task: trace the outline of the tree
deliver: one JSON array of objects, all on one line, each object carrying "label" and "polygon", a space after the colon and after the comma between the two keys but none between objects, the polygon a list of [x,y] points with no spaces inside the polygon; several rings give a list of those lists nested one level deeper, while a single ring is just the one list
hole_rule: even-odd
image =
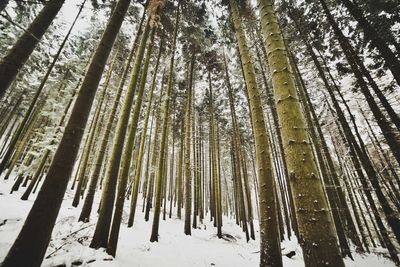
[{"label": "tree", "polygon": [[238,45],[245,79],[253,125],[258,170],[259,192],[259,204],[260,216],[259,220],[260,226],[260,266],[282,266],[282,262],[280,244],[280,239],[278,229],[278,222],[275,189],[274,191],[275,184],[271,166],[271,160],[269,156],[269,143],[259,91],[252,62],[244,33],[242,28],[238,5],[235,0],[229,0],[230,11]]},{"label": "tree", "polygon": [[87,121],[91,106],[105,65],[115,39],[118,33],[131,0],[120,0],[117,4],[111,16],[87,71],[72,111],[62,139],[47,173],[45,180],[38,195],[16,240],[11,248],[2,264],[3,267],[20,266],[26,266],[39,267],[42,261],[48,245],[51,235],[67,186],[78,151],[80,142],[82,138],[84,127]]},{"label": "tree", "polygon": [[192,198],[191,194],[192,188],[191,160],[190,153],[191,127],[192,109],[193,93],[192,95],[193,86],[195,57],[196,53],[195,47],[192,47],[190,65],[188,81],[186,96],[186,101],[185,118],[184,123],[185,123],[184,146],[184,155],[185,193],[185,214],[184,233],[187,235],[191,235],[191,202]]},{"label": "tree", "polygon": [[20,69],[27,60],[46,31],[58,13],[65,1],[66,0],[52,0],[47,2],[44,7],[31,24],[27,30],[18,40],[10,50],[6,56],[0,61],[0,97],[2,97],[17,75]]},{"label": "tree", "polygon": [[371,23],[369,23],[362,13],[362,10],[354,3],[349,0],[339,0],[338,2],[342,3],[348,10],[351,14],[357,21],[359,25],[363,30],[366,36],[370,39],[373,46],[378,49],[381,55],[384,59],[393,76],[400,86],[400,62],[392,51],[386,43],[381,37],[381,36]]},{"label": "tree", "polygon": [[[153,220],[152,231],[150,239],[151,242],[158,241],[158,235],[159,221],[161,202],[161,193],[162,179],[166,180],[166,174],[163,168],[167,161],[165,158],[166,153],[168,149],[167,143],[168,137],[168,128],[170,112],[170,100],[172,96],[173,88],[174,67],[174,63],[176,46],[176,42],[179,24],[180,12],[180,1],[178,1],[177,11],[176,12],[175,25],[172,42],[171,56],[169,69],[168,86],[166,94],[166,98],[163,109],[164,111],[163,124],[162,128],[159,155],[157,175],[156,183],[155,200],[154,215]],[[165,209],[165,202],[164,207]]]},{"label": "tree", "polygon": [[285,155],[289,172],[289,177],[298,223],[300,243],[303,249],[306,266],[317,266],[329,264],[335,266],[344,266],[343,260],[340,256],[340,252],[335,231],[324,190],[313,155],[300,105],[290,67],[285,45],[278,20],[271,0],[258,0],[261,23],[264,40],[264,44],[268,54],[268,63],[271,74],[275,98],[277,102],[277,110],[280,123]]},{"label": "tree", "polygon": [[[102,194],[102,203],[100,207],[99,215],[94,234],[90,246],[91,248],[107,247],[113,208],[114,204],[116,187],[118,179],[120,165],[124,143],[128,126],[129,117],[133,101],[133,99],[139,79],[139,73],[149,35],[151,35],[151,39],[147,47],[147,51],[143,71],[143,75],[147,75],[147,68],[148,68],[153,44],[155,31],[153,27],[150,26],[150,19],[148,19],[146,26],[144,30],[135,60],[134,66],[131,73],[131,77],[122,107],[121,113],[117,123],[115,136],[114,136],[112,148],[111,157],[107,166],[106,174]],[[130,158],[128,155],[129,161],[125,160],[124,164],[130,164]],[[133,122],[132,127],[136,128],[137,121]],[[130,150],[131,146],[127,149]],[[130,168],[128,166],[124,168]]]}]

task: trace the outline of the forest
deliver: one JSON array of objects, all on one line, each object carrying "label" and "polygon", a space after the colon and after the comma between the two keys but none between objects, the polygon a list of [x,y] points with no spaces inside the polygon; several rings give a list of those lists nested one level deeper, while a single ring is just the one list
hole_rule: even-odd
[{"label": "forest", "polygon": [[0,267],[115,267],[136,266],[323,267],[391,267],[400,266],[400,4],[397,0],[70,0],[0,0]]}]

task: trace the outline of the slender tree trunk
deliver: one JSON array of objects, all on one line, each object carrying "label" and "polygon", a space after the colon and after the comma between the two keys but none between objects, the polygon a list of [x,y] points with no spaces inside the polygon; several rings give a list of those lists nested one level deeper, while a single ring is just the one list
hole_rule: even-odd
[{"label": "slender tree trunk", "polygon": [[221,189],[219,183],[220,178],[220,174],[217,170],[217,166],[218,154],[216,141],[218,137],[217,137],[216,133],[217,123],[214,116],[214,106],[213,93],[211,81],[210,69],[208,72],[209,90],[209,94],[210,98],[209,101],[210,123],[210,133],[212,160],[212,181],[215,200],[214,198],[215,211],[214,222],[216,222],[217,230],[217,234],[218,238],[222,238],[222,217],[221,204],[220,206],[221,200]]},{"label": "slender tree trunk", "polygon": [[299,95],[302,102],[311,140],[315,148],[315,154],[319,164],[321,175],[325,185],[325,188],[329,204],[332,212],[332,216],[342,253],[342,257],[344,258],[347,256],[354,260],[350,251],[350,247],[345,234],[343,226],[344,226],[340,215],[338,210],[342,210],[339,204],[336,191],[334,186],[331,181],[330,173],[328,171],[322,152],[323,152],[320,139],[318,137],[315,126],[311,117],[311,113],[313,112],[313,108],[310,103],[307,102],[306,91],[305,85],[298,68],[296,62],[294,61],[293,54],[289,57],[291,58],[290,62],[292,63],[296,78],[298,87]]},{"label": "slender tree trunk", "polygon": [[193,49],[190,64],[189,77],[187,91],[187,99],[185,115],[185,129],[184,152],[184,156],[185,178],[185,214],[184,233],[187,235],[191,235],[191,205],[192,197],[191,193],[192,189],[191,160],[190,153],[191,128],[192,106],[192,95],[194,76],[195,53],[196,54],[194,47]]},{"label": "slender tree trunk", "polygon": [[137,45],[137,41],[139,38],[145,17],[145,12],[144,12],[138,29],[127,60],[126,60],[124,68],[118,87],[110,113],[106,124],[104,133],[102,137],[100,145],[99,152],[95,161],[95,166],[90,179],[89,186],[79,219],[79,221],[88,222],[89,220],[98,181],[102,167],[104,159],[107,155],[106,151],[109,141],[111,133],[111,130],[114,124],[115,117],[120,101],[121,96],[124,88],[125,81],[127,77],[131,62]]},{"label": "slender tree trunk", "polygon": [[93,146],[93,142],[96,134],[97,134],[96,128],[98,128],[99,118],[103,104],[106,94],[107,89],[111,76],[117,56],[118,56],[118,52],[116,50],[114,58],[110,66],[104,86],[99,100],[98,101],[94,116],[93,117],[89,133],[88,132],[87,142],[84,147],[82,154],[82,158],[79,164],[80,165],[77,172],[77,178],[78,182],[76,190],[73,201],[72,206],[77,207],[80,201],[82,193],[82,188],[86,175],[89,160],[90,152]]},{"label": "slender tree trunk", "polygon": [[[139,74],[146,45],[150,30],[150,23],[148,21],[142,37],[138,52],[135,59],[135,63],[131,73],[131,77],[122,107],[119,119],[117,124],[113,141],[111,156],[107,167],[106,174],[102,191],[100,211],[96,227],[90,247],[95,248],[103,247],[107,248],[109,234],[115,197],[115,193],[124,144],[126,134],[128,127],[129,118],[134,96],[139,79]],[[148,65],[151,53],[146,53],[145,65]],[[147,49],[147,51],[151,51],[153,40],[151,40]],[[143,72],[147,75],[147,69],[143,68]],[[132,150],[129,146],[128,150]]]},{"label": "slender tree trunk", "polygon": [[184,130],[184,125],[183,121],[181,121],[180,142],[179,155],[178,159],[178,163],[177,170],[178,168],[177,183],[177,196],[178,194],[177,201],[177,215],[180,220],[181,218],[181,211],[183,203],[183,161],[184,141],[184,133],[183,128]]},{"label": "slender tree trunk", "polygon": [[[179,25],[180,13],[180,0],[177,7],[174,32],[172,45],[170,67],[169,71],[168,84],[168,88],[166,94],[166,98],[163,109],[164,109],[163,125],[162,127],[160,149],[159,154],[158,169],[156,182],[155,203],[154,213],[153,220],[150,242],[158,241],[159,218],[160,214],[161,198],[161,188],[163,180],[167,180],[167,176],[165,172],[163,172],[164,166],[167,162],[165,156],[168,151],[168,128],[170,112],[170,100],[172,96],[173,90],[174,64],[177,34]],[[164,206],[165,209],[165,203]]]},{"label": "slender tree trunk", "polygon": [[[139,152],[139,156],[137,158],[135,166],[136,170],[135,171],[134,182],[132,191],[131,200],[130,211],[128,221],[128,227],[132,227],[133,225],[135,214],[137,202],[141,173],[142,173],[144,152],[145,148],[145,144],[147,133],[148,122],[152,105],[155,86],[156,86],[157,73],[157,69],[156,67],[154,74],[152,83],[148,97],[148,104],[141,137]],[[145,192],[146,188],[143,187],[143,191]],[[150,151],[150,142],[148,148]],[[163,81],[164,75],[161,81]],[[162,91],[161,93],[160,95],[162,95]],[[151,135],[149,138],[150,139]]]},{"label": "slender tree trunk", "polygon": [[146,174],[148,182],[147,183],[147,192],[145,198],[146,202],[145,217],[145,221],[149,221],[150,211],[153,205],[154,185],[154,177],[156,174],[156,169],[159,150],[159,130],[161,122],[162,100],[162,95],[160,97],[156,114],[156,121],[153,139],[152,150],[151,161],[147,163],[150,170],[148,169]]},{"label": "slender tree trunk", "polygon": [[269,142],[264,117],[262,104],[253,66],[243,30],[238,8],[236,1],[230,0],[230,8],[236,36],[238,42],[240,55],[248,92],[251,115],[253,126],[256,151],[256,155],[258,168],[259,192],[259,200],[260,216],[259,220],[260,226],[260,266],[282,266],[282,261],[281,254],[277,212],[276,197],[274,189],[274,180],[269,152]]}]

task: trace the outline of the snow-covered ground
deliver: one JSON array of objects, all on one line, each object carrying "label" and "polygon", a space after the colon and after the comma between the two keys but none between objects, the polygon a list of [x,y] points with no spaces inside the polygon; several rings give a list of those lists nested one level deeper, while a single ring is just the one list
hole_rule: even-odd
[{"label": "snow-covered ground", "polygon": [[[149,222],[145,222],[141,204],[137,209],[134,228],[126,228],[126,222],[128,207],[127,201],[124,216],[124,222],[121,226],[120,239],[115,260],[103,250],[93,250],[88,247],[94,229],[96,216],[94,211],[90,223],[85,224],[77,221],[82,206],[75,208],[71,206],[73,194],[72,190],[68,190],[54,229],[51,242],[46,253],[46,258],[41,266],[46,267],[64,266],[117,267],[131,267],[170,266],[179,267],[212,266],[245,267],[259,266],[259,242],[257,236],[255,241],[246,242],[245,235],[235,223],[234,219],[224,218],[223,233],[233,236],[233,240],[218,239],[214,228],[208,219],[197,229],[193,229],[191,237],[183,234],[183,221],[177,219],[175,215],[165,221],[161,220],[159,232],[160,233],[159,242],[152,243],[149,241],[151,230],[152,215]],[[0,262],[2,261],[17,235],[33,202],[34,194],[29,201],[23,201],[19,199],[24,190],[9,194],[13,181],[0,180]],[[376,255],[366,255],[354,254],[355,262],[346,259],[346,266],[353,267],[390,267],[395,265],[386,258]],[[294,239],[282,243],[283,254],[294,250],[296,254],[293,258],[283,257],[284,266],[293,267],[304,267],[301,250]],[[96,199],[93,210],[97,209],[98,199]]]}]

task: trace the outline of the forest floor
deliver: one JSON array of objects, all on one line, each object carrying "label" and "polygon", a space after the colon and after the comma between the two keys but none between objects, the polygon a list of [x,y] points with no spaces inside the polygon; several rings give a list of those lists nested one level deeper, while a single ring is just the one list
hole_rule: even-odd
[{"label": "forest floor", "polygon": [[[255,224],[257,232],[255,241],[246,242],[245,235],[235,223],[233,218],[224,217],[223,232],[226,238],[222,239],[217,238],[215,229],[208,219],[196,229],[192,229],[192,236],[186,236],[183,232],[184,223],[173,215],[165,221],[161,220],[159,231],[160,235],[159,242],[152,243],[149,241],[153,216],[151,214],[149,222],[145,222],[141,202],[137,209],[134,228],[127,228],[126,224],[128,213],[128,201],[126,201],[116,258],[114,259],[103,250],[95,250],[88,247],[95,227],[95,212],[92,212],[91,222],[85,224],[77,220],[80,212],[82,203],[76,208],[72,207],[73,190],[68,190],[58,217],[42,267],[63,267],[78,266],[101,267],[148,267],[155,266],[194,267],[201,266],[246,267],[259,266],[259,245],[257,220]],[[20,230],[34,200],[35,194],[27,201],[19,200],[24,188],[10,195],[9,191],[13,183],[12,179],[8,181],[0,179],[0,263],[20,231]],[[355,262],[346,258],[346,267],[390,267],[395,266],[390,260],[377,254],[368,254],[362,255],[354,253]],[[283,256],[284,267],[299,267],[304,266],[301,249],[294,238],[290,241],[283,241],[282,246],[282,253],[285,254],[293,251],[297,254],[290,258]],[[97,196],[94,204],[95,210],[98,206],[99,200]]]}]

